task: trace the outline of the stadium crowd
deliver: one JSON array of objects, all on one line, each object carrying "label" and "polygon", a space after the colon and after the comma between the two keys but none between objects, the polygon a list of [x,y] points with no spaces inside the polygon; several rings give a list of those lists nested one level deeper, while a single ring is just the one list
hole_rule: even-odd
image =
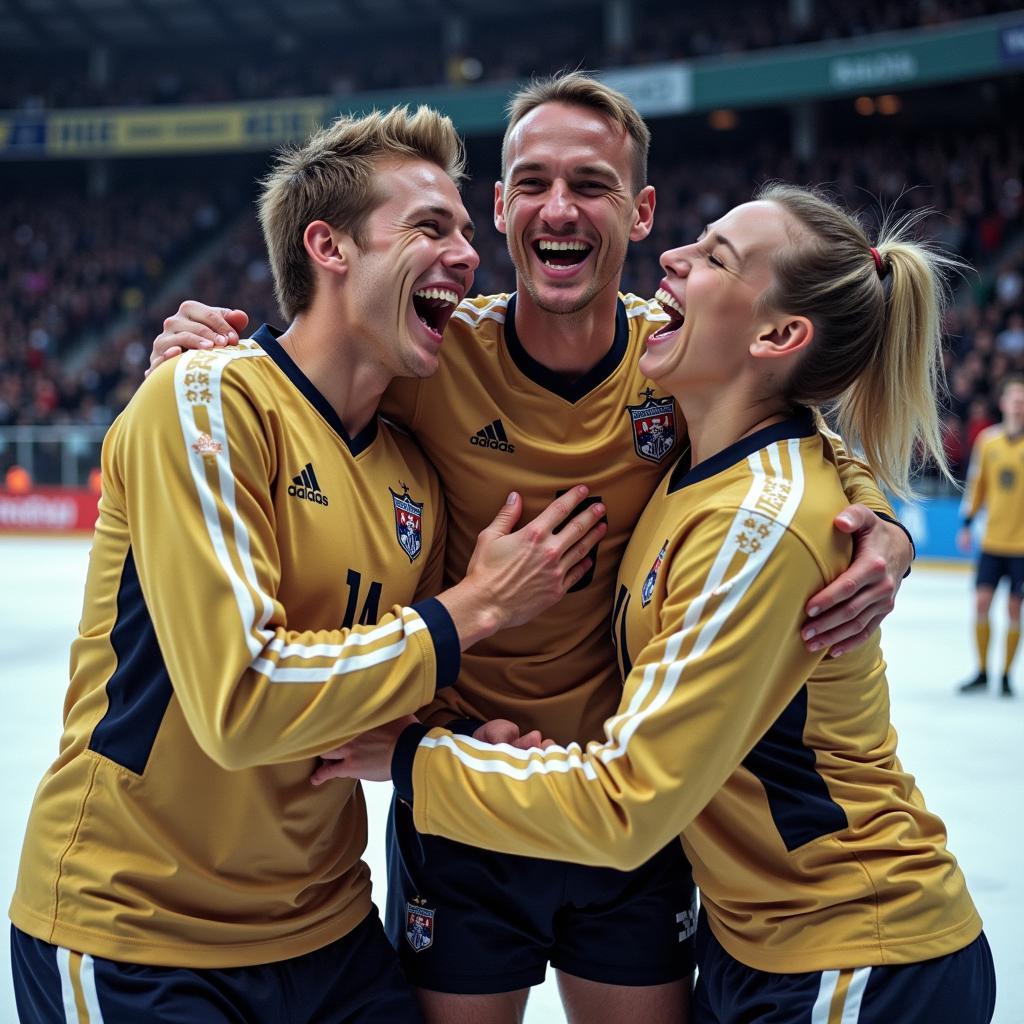
[{"label": "stadium crowd", "polygon": [[[190,296],[246,308],[255,323],[279,321],[259,230],[243,199],[223,186],[201,194],[194,187],[119,194],[86,203],[74,195],[50,196],[45,205],[12,200],[0,207],[0,230],[15,243],[0,256],[0,424],[109,423],[136,389],[147,364],[151,340],[182,298]],[[754,184],[771,176],[798,182],[827,182],[851,205],[870,215],[884,209],[897,214],[928,206],[944,212],[923,222],[920,230],[979,270],[966,276],[947,324],[950,397],[946,420],[950,459],[961,474],[977,431],[995,419],[994,390],[1007,371],[1024,371],[1024,141],[1018,128],[997,133],[903,136],[898,149],[884,139],[853,147],[823,148],[811,161],[802,161],[769,144],[739,160],[734,150],[717,155],[707,146],[699,160],[661,153],[651,166],[651,179],[659,186],[656,231],[630,256],[623,287],[652,296],[661,277],[657,256],[749,196]],[[483,261],[474,288],[485,293],[507,290],[513,279],[503,239],[491,226],[492,177],[480,172],[467,187],[467,204],[478,226],[477,244]],[[159,287],[178,264],[203,243],[209,247],[195,269],[169,290]],[[72,350],[81,337],[102,328],[104,341],[84,356]],[[487,163],[497,166],[496,151]]]},{"label": "stadium crowd", "polygon": [[250,38],[223,25],[231,40],[214,48],[194,45],[174,50],[107,49],[103,60],[95,61],[87,50],[21,54],[7,64],[0,88],[0,109],[33,111],[88,106],[144,106],[328,95],[340,98],[355,92],[525,78],[537,67],[559,67],[569,53],[580,67],[609,67],[732,54],[759,49],[841,39],[887,31],[927,27],[1020,9],[1014,0],[881,0],[852,5],[833,0],[812,0],[802,22],[793,19],[789,5],[743,0],[725,5],[678,5],[670,9],[651,0],[635,0],[625,45],[611,41],[601,3],[545,10],[542,36],[532,21],[466,15],[461,28],[463,44],[445,44],[446,26],[439,14],[405,25],[368,23],[343,37],[327,31],[303,37],[300,27],[285,27],[271,39]]}]

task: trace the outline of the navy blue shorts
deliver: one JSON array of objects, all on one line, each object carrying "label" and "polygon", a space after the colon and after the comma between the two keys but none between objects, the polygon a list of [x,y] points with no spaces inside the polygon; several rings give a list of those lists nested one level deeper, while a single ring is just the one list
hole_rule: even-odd
[{"label": "navy blue shorts", "polygon": [[602,983],[635,986],[658,985],[689,977],[693,969],[693,934],[695,930],[695,895],[690,867],[677,840],[639,868],[629,872],[491,852],[416,831],[408,804],[393,799],[387,838],[388,879],[386,932],[399,951],[407,978],[413,985],[430,990],[467,994],[500,993],[530,987],[543,982],[548,964],[570,975]]},{"label": "navy blue shorts", "polygon": [[365,1024],[424,1024],[422,1016],[374,909],[351,933],[323,948],[301,956],[266,965],[224,969],[191,969],[130,964],[71,952],[32,937],[12,927],[12,969],[18,1013],[21,1024],[52,1024],[87,1021],[91,1024]]},{"label": "navy blue shorts", "polygon": [[1020,597],[1024,592],[1024,556],[1007,556],[982,551],[978,562],[976,582],[976,587],[990,587],[994,590],[1005,576],[1009,581],[1010,595]]},{"label": "navy blue shorts", "polygon": [[732,958],[713,936],[702,911],[697,934],[698,981],[694,999],[693,1024],[830,1024],[834,1021],[844,1024],[989,1024],[995,1006],[995,974],[990,949],[983,933],[971,944],[955,953],[918,963],[787,974],[757,971]]}]

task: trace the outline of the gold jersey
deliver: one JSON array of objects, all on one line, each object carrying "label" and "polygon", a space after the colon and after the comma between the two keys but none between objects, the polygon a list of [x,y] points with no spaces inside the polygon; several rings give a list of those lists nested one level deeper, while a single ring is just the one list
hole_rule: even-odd
[{"label": "gold jersey", "polygon": [[[500,294],[463,301],[448,324],[437,374],[423,381],[396,381],[385,397],[384,412],[410,428],[441,476],[449,511],[445,575],[450,580],[462,579],[478,535],[513,489],[524,497],[523,523],[541,512],[559,493],[578,483],[588,484],[591,499],[607,506],[607,532],[596,551],[594,569],[557,605],[531,623],[499,633],[464,654],[458,686],[444,691],[421,716],[430,723],[443,724],[455,718],[510,718],[526,731],[536,728],[561,743],[599,737],[604,720],[616,709],[621,691],[609,630],[617,569],[633,528],[666,467],[687,447],[685,425],[672,399],[644,377],[637,366],[648,336],[668,320],[658,303],[627,294],[619,297],[612,347],[591,371],[571,380],[542,366],[527,353],[515,330],[515,295]],[[843,458],[843,473],[849,498],[891,515],[892,511],[861,463]]]},{"label": "gold jersey", "polygon": [[938,818],[928,812],[911,776],[899,765],[878,636],[837,660],[807,651],[798,634],[806,599],[848,565],[851,540],[832,529],[831,519],[847,503],[828,441],[807,414],[757,432],[688,472],[685,461],[665,476],[634,532],[619,573],[613,624],[625,689],[600,741],[525,752],[422,726],[403,737],[394,764],[398,793],[412,798],[418,830],[505,852],[628,869],[642,863],[680,833],[714,934],[733,957],[758,970],[796,972],[921,961],[959,949],[979,935],[981,924]]},{"label": "gold jersey", "polygon": [[971,457],[963,505],[965,520],[969,523],[982,508],[986,508],[987,516],[982,543],[982,550],[995,555],[1024,556],[1024,432],[1012,436],[999,424],[982,432],[977,439]]},{"label": "gold jersey", "polygon": [[30,818],[10,917],[21,930],[53,944],[117,960],[170,966],[228,967],[282,960],[322,947],[350,931],[371,910],[368,870],[360,860],[367,829],[359,784],[310,785],[317,755],[364,730],[418,709],[458,673],[458,641],[450,619],[436,599],[412,605],[417,592],[434,593],[439,586],[445,517],[437,478],[412,440],[374,422],[351,438],[332,409],[265,328],[238,349],[188,353],[150,377],[108,433],[102,455],[103,487],[78,639],[74,642],[60,753],[38,788]]}]

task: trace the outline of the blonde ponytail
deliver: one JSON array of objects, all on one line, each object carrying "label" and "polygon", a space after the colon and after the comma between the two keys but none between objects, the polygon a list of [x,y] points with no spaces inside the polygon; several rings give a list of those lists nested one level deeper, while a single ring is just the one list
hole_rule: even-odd
[{"label": "blonde ponytail", "polygon": [[883,226],[873,248],[861,225],[836,203],[817,191],[773,183],[762,188],[756,198],[776,203],[792,215],[807,232],[775,257],[775,282],[762,300],[767,307],[808,317],[815,326],[815,338],[789,382],[787,397],[796,402],[827,408],[847,442],[861,448],[881,484],[900,496],[911,494],[911,469],[916,457],[933,461],[944,476],[952,480],[942,442],[937,408],[945,385],[941,349],[941,318],[948,299],[945,272],[964,267],[961,262],[909,237],[926,210]]}]

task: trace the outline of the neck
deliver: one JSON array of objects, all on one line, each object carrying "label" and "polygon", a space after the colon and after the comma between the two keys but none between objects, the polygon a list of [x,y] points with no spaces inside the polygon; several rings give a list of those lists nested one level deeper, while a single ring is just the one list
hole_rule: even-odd
[{"label": "neck", "polygon": [[349,436],[353,437],[366,427],[376,413],[382,395],[391,379],[383,368],[360,355],[358,340],[335,316],[329,317],[314,309],[298,316],[278,341],[335,411]]},{"label": "neck", "polygon": [[746,389],[718,387],[702,392],[698,389],[686,389],[685,393],[675,393],[674,397],[686,420],[691,451],[691,466],[696,466],[758,430],[783,420],[792,414],[792,409],[778,398],[753,399]]},{"label": "neck", "polygon": [[578,376],[588,372],[605,356],[612,346],[615,337],[618,285],[618,277],[582,309],[571,313],[554,313],[539,308],[525,289],[520,286],[517,292],[515,326],[520,342],[528,354],[543,366],[555,372]]}]

